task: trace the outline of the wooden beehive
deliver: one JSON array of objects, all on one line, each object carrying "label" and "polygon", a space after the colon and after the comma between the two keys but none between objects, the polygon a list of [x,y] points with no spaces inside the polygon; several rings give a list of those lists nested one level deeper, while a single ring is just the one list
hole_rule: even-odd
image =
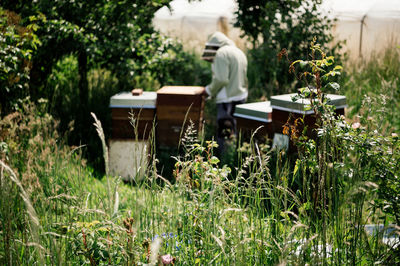
[{"label": "wooden beehive", "polygon": [[182,128],[183,124],[188,125],[190,119],[193,122],[197,131],[201,131],[202,127],[204,106],[205,102],[205,88],[197,86],[165,86],[157,91],[157,108],[156,112],[157,116],[157,143],[162,146],[177,147],[182,132],[186,128]]},{"label": "wooden beehive", "polygon": [[[271,96],[272,118],[273,131],[276,133],[282,133],[283,127],[288,120],[288,119],[291,114],[291,122],[295,121],[299,117],[304,118],[304,126],[308,127],[307,135],[311,137],[316,137],[315,133],[312,129],[316,128],[315,121],[316,123],[316,118],[313,110],[305,110],[306,106],[311,104],[309,99],[299,99],[293,102],[292,98],[297,94],[293,93],[294,94],[287,94],[275,96]],[[341,95],[327,94],[328,104],[335,106],[337,115],[344,115],[346,104],[346,97]]]},{"label": "wooden beehive", "polygon": [[[148,139],[153,126],[153,122],[155,117],[156,105],[156,100],[157,96],[156,92],[144,92],[140,95],[134,95],[130,92],[122,92],[111,97],[110,102],[112,121],[112,139],[135,139],[144,140]],[[132,126],[132,118],[134,119],[133,124],[135,125],[136,129]]]},{"label": "wooden beehive", "polygon": [[236,106],[234,116],[237,121],[237,130],[241,133],[244,140],[249,141],[254,132],[257,139],[263,140],[268,137],[269,138],[273,138],[272,121],[272,109],[269,101],[263,101],[265,102],[260,102],[240,104]]}]

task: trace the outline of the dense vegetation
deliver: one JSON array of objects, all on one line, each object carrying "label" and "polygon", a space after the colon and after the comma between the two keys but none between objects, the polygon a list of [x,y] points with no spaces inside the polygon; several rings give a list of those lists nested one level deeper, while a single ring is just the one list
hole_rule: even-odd
[{"label": "dense vegetation", "polygon": [[[156,90],[165,84],[198,85],[206,84],[210,78],[210,67],[196,55],[183,51],[183,46],[178,41],[162,36],[153,29],[151,22],[155,11],[162,6],[166,5],[171,1],[138,1],[134,4],[130,1],[56,1],[13,1],[1,2],[1,27],[5,29],[5,45],[15,48],[22,54],[12,55],[10,48],[4,47],[4,51],[8,51],[8,56],[4,58],[7,66],[1,67],[3,82],[13,83],[4,87],[0,92],[6,97],[1,97],[1,117],[13,110],[18,102],[28,96],[35,102],[42,98],[48,100],[47,111],[60,121],[59,131],[65,132],[73,122],[74,130],[69,136],[69,144],[87,143],[87,156],[92,164],[101,169],[101,164],[97,158],[102,158],[95,140],[96,135],[94,130],[86,125],[90,122],[90,112],[95,112],[103,122],[107,137],[110,129],[108,106],[110,97],[120,91],[142,88],[146,90]],[[9,66],[18,66],[20,73],[10,71]],[[18,80],[16,84],[11,78],[14,72]],[[28,67],[20,66],[25,63],[29,62]],[[29,33],[33,38],[23,37]],[[21,75],[29,73],[29,77]]]},{"label": "dense vegetation", "polygon": [[[392,47],[364,62],[345,65],[344,70],[330,51],[326,53],[317,42],[330,40],[319,31],[327,28],[322,19],[317,21],[309,20],[318,1],[311,1],[303,22],[316,27],[317,40],[296,30],[297,24],[290,25],[290,14],[298,12],[298,1],[269,1],[262,6],[238,0],[242,11],[241,26],[256,45],[248,54],[250,60],[271,58],[271,68],[261,69],[251,88],[255,98],[273,93],[271,85],[301,87],[298,97],[308,98],[315,94],[317,100],[310,106],[318,116],[318,139],[309,138],[302,130],[301,120],[288,122],[284,129],[298,149],[296,155],[270,148],[270,142],[262,143],[253,140],[233,146],[226,165],[213,155],[216,145],[208,135],[198,140],[189,127],[183,138],[182,153],[174,153],[173,180],[167,180],[161,170],[163,162],[154,154],[143,181],[135,185],[125,184],[119,179],[108,174],[104,135],[108,137],[108,99],[114,92],[134,86],[153,90],[166,83],[205,84],[210,74],[209,66],[193,54],[183,51],[182,45],[153,31],[148,21],[158,6],[165,5],[170,1],[136,1],[135,8],[126,1],[21,1],[3,1],[0,10],[0,84],[1,88],[0,159],[0,263],[5,265],[88,264],[144,265],[169,264],[195,265],[212,264],[226,265],[323,264],[345,265],[400,264],[400,140],[398,134],[400,127],[400,59],[400,48]],[[348,97],[348,117],[335,117],[323,94],[333,90]],[[274,19],[279,12],[290,28],[277,28],[282,21],[270,20],[271,26],[246,11],[259,12]],[[82,86],[87,86],[86,118],[77,118],[81,113]],[[296,51],[286,40],[299,40],[306,50]],[[46,51],[63,43],[67,46],[47,58]],[[119,28],[109,40],[100,37],[113,31],[113,27]],[[105,174],[101,176],[95,167],[105,163]],[[145,12],[131,21],[128,16],[137,11]],[[96,113],[103,124],[89,116],[89,111]],[[288,45],[278,61],[277,55],[284,44]],[[251,28],[251,18],[255,19],[257,27]],[[120,31],[131,34],[124,40]],[[86,53],[86,65],[83,61],[81,53]],[[256,90],[261,83],[266,91]],[[126,14],[119,22],[117,14]],[[86,142],[92,145],[92,150],[85,147]],[[126,72],[133,71],[131,80]]]},{"label": "dense vegetation", "polygon": [[[302,86],[297,81],[293,75],[287,75],[289,64],[286,60],[282,60],[277,56],[282,49],[286,49],[293,60],[297,58],[307,58],[309,44],[316,35],[319,43],[327,50],[329,45],[330,53],[335,54],[341,43],[332,43],[333,37],[330,32],[333,23],[322,12],[319,8],[321,0],[297,1],[290,0],[286,1],[270,1],[266,0],[258,1],[253,1],[237,0],[239,8],[236,12],[237,19],[235,26],[239,27],[242,31],[244,36],[251,42],[253,47],[248,51],[249,67],[249,74],[250,98],[269,97],[273,95],[277,95],[292,92],[294,87]],[[339,54],[336,54],[336,60],[340,59]]]}]

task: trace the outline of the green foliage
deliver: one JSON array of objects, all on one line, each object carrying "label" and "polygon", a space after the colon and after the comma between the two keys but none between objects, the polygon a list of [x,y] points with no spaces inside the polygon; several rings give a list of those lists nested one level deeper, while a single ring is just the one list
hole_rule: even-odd
[{"label": "green foliage", "polygon": [[226,165],[221,169],[218,168],[219,159],[213,155],[213,148],[217,147],[216,143],[212,141],[206,141],[207,146],[204,147],[198,143],[188,145],[188,149],[182,162],[179,158],[175,165],[176,168],[174,174],[177,181],[187,186],[189,190],[208,190],[212,188],[214,182],[220,182],[224,179],[226,179],[231,171]]},{"label": "green foliage", "polygon": [[27,96],[29,92],[29,86],[30,72],[32,65],[31,59],[34,52],[41,43],[35,33],[37,26],[34,22],[35,18],[30,18],[29,24],[24,27],[22,25],[21,17],[13,12],[5,10],[0,6],[0,91],[0,115],[4,116],[6,114],[11,111],[11,109],[18,102],[16,101]]},{"label": "green foliage", "polygon": [[[148,64],[142,67],[132,61],[132,70],[139,69],[142,73],[130,81],[120,80],[108,69],[93,68],[87,73],[88,81],[88,101],[87,110],[96,113],[103,123],[104,130],[107,140],[111,134],[111,123],[110,110],[108,107],[110,97],[116,93],[120,92],[121,87],[126,87],[126,89],[137,87],[152,91],[158,89],[162,85],[178,84],[181,85],[206,84],[211,75],[209,67],[207,63],[201,60],[193,54],[183,51],[181,44],[170,39],[154,34],[154,38],[160,43],[165,42],[162,46],[166,48],[161,49],[155,45],[149,44],[147,49],[143,50],[147,57],[152,60],[152,64]],[[47,80],[46,85],[42,90],[48,99],[48,111],[56,118],[60,120],[59,129],[60,132],[65,132],[73,124],[76,128],[78,122],[76,119],[80,111],[79,106],[80,102],[78,61],[76,56],[71,55],[65,57],[57,62]],[[78,134],[70,134],[69,136],[71,143],[76,144],[84,142],[88,145],[88,159],[94,165],[96,169],[101,170],[104,164],[101,159],[101,151],[98,146],[98,141],[94,130],[90,127],[84,126],[86,135],[83,137]],[[169,158],[170,153],[166,154]]]},{"label": "green foliage", "polygon": [[[378,201],[374,198],[375,205],[369,204],[370,196],[379,195],[377,185],[370,181],[382,174],[394,180],[390,175],[398,172],[399,150],[398,141],[394,136],[389,138],[374,137],[367,129],[354,127],[339,119],[332,122],[335,126],[323,125],[319,140],[306,142],[308,146],[292,169],[283,152],[274,153],[267,147],[252,143],[240,150],[242,161],[237,167],[235,175],[214,156],[215,142],[195,139],[190,133],[185,134],[182,144],[185,153],[176,159],[175,177],[178,181],[172,184],[159,175],[152,165],[144,182],[134,186],[121,184],[118,178],[107,176],[100,180],[93,175],[93,170],[85,165],[79,147],[67,147],[54,133],[54,127],[57,123],[41,109],[28,105],[1,120],[0,144],[2,142],[1,156],[15,171],[29,197],[21,198],[20,189],[11,179],[8,168],[1,166],[0,199],[0,238],[0,263],[5,264],[71,264],[112,265],[161,263],[161,256],[168,253],[180,264],[194,265],[198,264],[249,265],[286,263],[291,264],[372,264],[376,262],[395,264],[399,262],[398,249],[382,243],[382,234],[367,236],[362,228],[366,221],[385,224],[393,222],[388,216],[383,218]],[[324,178],[321,182],[327,201],[313,202],[313,177]],[[310,181],[297,191],[293,185],[297,179]],[[27,223],[34,218],[38,221],[37,235]],[[29,201],[35,209],[33,213],[22,202]],[[325,141],[338,141],[325,146]],[[388,151],[388,147],[394,147],[392,155]],[[387,171],[382,165],[387,162]],[[393,211],[388,207],[387,214]]]},{"label": "green foliage", "polygon": [[[284,62],[303,84],[297,97],[312,100],[309,109],[318,117],[314,140],[305,134],[301,119],[287,126],[286,130],[298,146],[298,156],[293,162],[282,152],[271,151],[269,147],[251,143],[238,150],[239,162],[235,169],[224,166],[214,155],[215,142],[195,139],[193,132],[184,133],[181,148],[184,154],[175,157],[175,183],[171,184],[162,175],[163,165],[154,160],[144,181],[134,186],[121,184],[117,177],[95,178],[93,169],[87,166],[79,147],[68,147],[56,131],[58,123],[46,110],[64,119],[61,123],[64,130],[72,130],[70,122],[78,111],[81,65],[80,51],[68,51],[56,60],[41,90],[50,100],[39,100],[36,106],[26,102],[0,121],[0,159],[10,165],[16,176],[3,163],[0,168],[0,264],[13,265],[53,264],[58,265],[92,264],[131,265],[162,263],[160,255],[169,254],[180,264],[257,265],[291,264],[295,265],[346,264],[399,264],[399,247],[384,244],[383,233],[368,235],[364,229],[365,223],[399,226],[400,160],[400,144],[396,129],[396,92],[398,77],[394,59],[387,57],[375,76],[373,70],[354,72],[354,79],[349,79],[347,84],[364,84],[352,94],[351,87],[346,88],[351,105],[360,106],[359,121],[351,124],[336,115],[325,96],[326,91],[341,91],[341,68],[332,56],[325,54],[320,46],[314,42],[310,45],[310,56],[293,62]],[[124,86],[139,86],[149,90],[168,83],[192,85],[209,77],[209,68],[192,54],[183,52],[180,44],[149,32],[136,38],[135,52],[139,59],[124,58],[119,70],[114,69],[111,50],[87,51],[89,68],[85,72],[88,82],[88,109],[98,114],[107,134],[108,101],[110,96]],[[80,24],[85,18],[77,17],[73,22],[39,15],[42,25],[49,23],[59,30],[60,39],[71,38],[89,48],[104,42],[100,41]],[[59,1],[53,6],[51,1],[39,1],[42,9],[49,8],[48,14],[71,13],[80,15],[91,5],[105,9],[95,14],[119,14],[118,5],[125,9],[124,3],[97,2]],[[387,88],[392,98],[386,99],[386,104],[373,105]],[[299,7],[297,2],[288,1],[279,3],[280,7]],[[102,63],[94,58],[102,51],[110,51]],[[94,137],[95,131],[88,123],[84,124]],[[274,7],[278,2],[269,2],[264,7]],[[362,106],[360,95],[368,94]],[[98,147],[97,160],[101,162],[101,151]],[[66,7],[80,8],[84,10],[70,10]],[[251,35],[262,29],[255,27]],[[395,233],[400,231],[398,227],[392,226]],[[22,0],[15,5],[22,8]]]},{"label": "green foliage", "polygon": [[239,10],[236,12],[237,18],[236,26],[243,30],[245,36],[252,42],[253,46],[248,52],[249,64],[248,74],[250,93],[250,98],[255,99],[262,97],[292,92],[295,86],[296,81],[293,76],[287,74],[289,63],[284,60],[280,60],[279,52],[285,47],[292,58],[306,58],[309,44],[316,35],[321,45],[325,46],[332,41],[332,36],[328,33],[331,26],[331,21],[319,11],[320,0],[288,1],[275,0],[273,1],[246,1],[238,0]]},{"label": "green foliage", "polygon": [[202,60],[194,53],[184,51],[183,46],[179,41],[163,36],[158,33],[144,34],[138,37],[136,45],[136,53],[144,59],[139,61],[132,58],[129,61],[129,67],[130,71],[133,76],[127,79],[124,86],[131,87],[142,88],[148,91],[158,90],[161,86],[173,84],[180,85],[201,85],[206,83],[210,77],[211,73],[208,63]]},{"label": "green foliage", "polygon": [[132,72],[131,63],[132,59],[138,64],[148,62],[147,54],[142,54],[140,50],[144,48],[139,40],[140,36],[153,33],[151,21],[156,10],[163,6],[168,5],[169,0],[146,1],[133,3],[129,1],[73,1],[69,0],[57,1],[20,1],[16,4],[12,1],[4,1],[1,5],[25,16],[30,16],[38,14],[46,17],[39,26],[38,35],[43,44],[42,49],[37,52],[34,57],[35,63],[34,70],[37,76],[32,82],[39,88],[47,78],[53,66],[59,59],[68,54],[73,53],[80,55],[79,64],[83,68],[78,72],[83,75],[82,71],[86,70],[87,65],[99,64],[100,68],[107,68],[120,78],[128,79],[141,74]]},{"label": "green foliage", "polygon": [[371,120],[375,120],[376,129],[380,131],[389,133],[394,132],[400,132],[400,49],[397,47],[390,47],[378,54],[373,54],[370,59],[366,61],[349,63],[346,73],[344,81],[343,89],[346,95],[349,106],[349,116],[353,117],[358,114],[366,121]]},{"label": "green foliage", "polygon": [[[326,88],[340,87],[333,79],[340,74],[341,66],[334,66],[334,58],[326,55],[317,44],[311,43],[311,60],[306,61],[298,60],[293,62],[290,67],[290,71],[295,73],[297,77],[305,81],[307,87],[300,89],[297,98],[308,99],[310,103],[309,109],[313,110],[316,117],[316,130],[318,138],[314,140],[301,131],[298,126],[301,122],[293,125],[287,123],[284,130],[298,146],[299,156],[295,169],[301,172],[300,188],[297,192],[304,204],[303,210],[311,213],[310,217],[316,220],[311,223],[320,232],[318,238],[324,243],[331,237],[325,233],[330,226],[334,228],[340,227],[342,222],[339,217],[351,214],[346,220],[355,227],[345,226],[345,232],[349,235],[350,247],[345,253],[350,254],[351,261],[339,254],[335,259],[335,264],[348,263],[357,264],[356,256],[365,256],[364,252],[358,249],[363,241],[361,231],[358,229],[366,223],[365,219],[380,220],[384,223],[390,221],[399,224],[399,201],[397,196],[400,189],[398,178],[400,171],[399,160],[400,152],[397,134],[387,138],[375,129],[372,123],[366,120],[351,124],[347,123],[342,116],[335,115],[334,107],[330,106],[325,95]],[[399,260],[397,256],[392,257],[395,251],[391,251],[389,256],[381,254],[386,262]],[[365,218],[363,213],[366,207],[374,210]],[[335,242],[339,244],[343,235],[334,235]],[[306,207],[310,202],[314,208],[311,209]],[[295,66],[301,71],[297,74]],[[377,218],[382,212],[385,216]]]},{"label": "green foliage", "polygon": [[398,198],[400,187],[398,175],[399,166],[398,137],[398,133],[400,129],[399,118],[400,111],[399,68],[399,47],[388,47],[386,50],[378,54],[373,54],[368,61],[355,62],[349,63],[349,69],[346,74],[343,88],[345,92],[349,106],[348,115],[354,119],[361,137],[358,143],[364,143],[372,149],[368,153],[368,158],[373,162],[372,164],[376,172],[371,179],[379,185],[377,192],[377,197],[374,201],[376,207],[380,207],[384,212],[395,217],[397,225],[399,222],[399,198]]},{"label": "green foliage", "polygon": [[[130,1],[74,1],[70,0],[54,1],[12,1],[2,1],[2,6],[20,14],[25,18],[32,17],[38,17],[38,28],[36,33],[42,42],[41,48],[32,55],[33,67],[31,71],[30,88],[30,95],[32,99],[47,98],[51,95],[55,95],[52,87],[44,87],[49,76],[58,62],[66,56],[73,55],[77,58],[78,73],[72,82],[77,81],[77,96],[69,96],[76,99],[74,112],[69,113],[65,120],[74,114],[76,143],[81,142],[91,142],[86,138],[90,134],[85,126],[88,122],[90,111],[88,74],[91,69],[107,69],[119,80],[113,87],[117,90],[131,90],[134,86],[143,82],[135,82],[143,76],[146,83],[151,86],[153,85],[154,73],[146,69],[148,62],[156,64],[160,54],[167,55],[166,49],[162,47],[164,43],[156,33],[153,37],[154,32],[151,22],[155,11],[168,4],[170,0],[138,1],[134,3]],[[22,22],[23,26],[28,23],[26,19]],[[148,60],[153,55],[156,60]]]},{"label": "green foliage", "polygon": [[[1,5],[37,21],[36,32],[42,43],[42,47],[32,54],[33,67],[30,80],[23,83],[30,84],[30,95],[33,100],[44,98],[49,99],[48,110],[61,122],[59,130],[63,132],[68,129],[70,123],[74,123],[74,134],[69,136],[72,144],[88,143],[91,162],[95,161],[95,166],[104,165],[95,158],[100,158],[97,145],[97,138],[91,128],[87,126],[90,112],[95,112],[104,123],[106,136],[109,137],[110,121],[108,106],[110,97],[117,92],[124,90],[129,91],[134,88],[141,88],[154,91],[164,85],[173,84],[181,85],[206,84],[210,76],[210,70],[207,64],[191,53],[184,52],[179,42],[163,36],[153,30],[151,22],[154,12],[169,2],[164,0],[140,2],[122,1],[42,1],[3,1]],[[20,21],[22,25],[27,25],[28,19]],[[6,103],[9,98],[1,97]]]}]

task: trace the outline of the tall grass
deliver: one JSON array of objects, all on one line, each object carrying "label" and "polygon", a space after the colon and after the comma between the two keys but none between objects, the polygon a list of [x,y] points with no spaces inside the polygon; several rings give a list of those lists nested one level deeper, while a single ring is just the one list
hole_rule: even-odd
[{"label": "tall grass", "polygon": [[[329,117],[318,140],[305,142],[298,157],[290,156],[283,151],[275,150],[252,141],[244,148],[240,143],[238,153],[239,163],[232,169],[222,163],[214,156],[215,142],[194,138],[193,132],[185,132],[182,143],[185,153],[175,156],[174,182],[168,183],[160,174],[161,166],[155,157],[147,167],[145,179],[135,184],[125,184],[111,176],[97,177],[82,157],[82,148],[65,146],[65,139],[57,135],[53,118],[30,104],[1,120],[1,175],[0,206],[1,224],[0,263],[7,265],[55,264],[59,265],[92,264],[123,265],[152,264],[167,262],[168,254],[175,258],[175,265],[256,265],[329,264],[342,265],[399,264],[400,245],[396,242],[385,244],[384,232],[370,235],[364,230],[365,224],[381,224],[399,234],[399,223],[396,219],[396,199],[387,197],[381,189],[395,191],[399,174],[400,149],[398,137],[380,133],[377,129],[377,120],[367,120],[351,124],[340,118]],[[31,226],[32,221],[37,221],[36,229]],[[100,123],[96,123],[97,129],[101,132]],[[382,180],[391,181],[387,185]]]},{"label": "tall grass", "polygon": [[344,83],[343,87],[349,104],[349,116],[359,115],[362,120],[375,119],[374,125],[380,130],[392,132],[400,132],[400,47],[391,46],[379,53],[373,54],[368,61],[364,61],[354,62],[347,66],[348,70],[344,79]]}]

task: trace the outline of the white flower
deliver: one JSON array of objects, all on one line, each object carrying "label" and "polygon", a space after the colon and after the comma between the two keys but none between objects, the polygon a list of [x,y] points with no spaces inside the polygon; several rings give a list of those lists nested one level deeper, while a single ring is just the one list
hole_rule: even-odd
[{"label": "white flower", "polygon": [[356,122],[352,124],[352,128],[355,129],[357,129],[361,127],[361,124],[358,122]]},{"label": "white flower", "polygon": [[161,256],[161,260],[163,264],[164,265],[168,265],[172,263],[173,263],[174,259],[170,254],[166,254],[166,255]]}]

